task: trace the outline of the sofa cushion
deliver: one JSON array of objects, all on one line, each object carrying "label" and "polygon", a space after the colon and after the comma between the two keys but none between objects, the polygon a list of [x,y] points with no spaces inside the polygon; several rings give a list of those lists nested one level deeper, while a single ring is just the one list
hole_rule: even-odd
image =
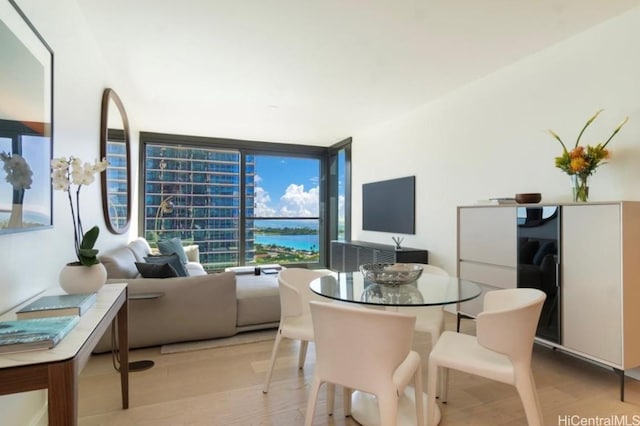
[{"label": "sofa cushion", "polygon": [[[124,279],[135,278],[139,273],[135,265],[137,260],[133,252],[127,247],[122,247],[110,251],[98,257],[99,259],[107,271],[107,278]],[[141,261],[145,261],[142,258]]]},{"label": "sofa cushion", "polygon": [[177,277],[178,275],[176,271],[169,263],[161,264],[151,263],[135,262],[136,267],[144,279],[145,278],[168,278]]},{"label": "sofa cushion", "polygon": [[240,327],[251,325],[276,322],[280,320],[280,302],[279,289],[277,275],[236,275],[237,320],[237,326]]},{"label": "sofa cushion", "polygon": [[174,268],[178,275],[178,277],[185,277],[189,276],[189,275],[184,265],[176,254],[172,254],[170,255],[149,255],[145,257],[146,263],[152,263],[161,264],[168,263]]},{"label": "sofa cushion", "polygon": [[145,262],[145,257],[151,254],[151,248],[145,238],[139,237],[129,243],[127,247],[131,250],[135,257],[137,262]]},{"label": "sofa cushion", "polygon": [[175,253],[179,257],[183,264],[187,264],[188,259],[180,239],[176,237],[166,240],[157,240],[157,246],[161,254],[169,255]]},{"label": "sofa cushion", "polygon": [[207,273],[201,263],[189,261],[185,266],[187,270],[189,276],[196,276],[207,275]]},{"label": "sofa cushion", "polygon": [[183,246],[183,248],[187,257],[189,261],[190,262],[194,262],[198,263],[200,262],[199,255],[199,246],[196,244],[190,244],[192,245]]}]

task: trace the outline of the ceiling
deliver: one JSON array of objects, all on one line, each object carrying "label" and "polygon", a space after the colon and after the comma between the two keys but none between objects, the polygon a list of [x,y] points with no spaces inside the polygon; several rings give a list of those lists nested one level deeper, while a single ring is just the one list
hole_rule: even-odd
[{"label": "ceiling", "polygon": [[106,60],[112,65],[113,81],[132,121],[139,130],[157,132],[329,146],[365,127],[369,127],[433,100],[505,66],[574,35],[639,5],[639,0],[235,0],[76,0]]}]

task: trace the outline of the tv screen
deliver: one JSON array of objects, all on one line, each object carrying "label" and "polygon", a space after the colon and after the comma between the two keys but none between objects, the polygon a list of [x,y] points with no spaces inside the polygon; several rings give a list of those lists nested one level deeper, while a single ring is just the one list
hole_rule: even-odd
[{"label": "tv screen", "polygon": [[400,178],[363,184],[363,190],[362,194],[363,200],[363,230],[377,231],[404,234],[415,234],[415,176]]}]

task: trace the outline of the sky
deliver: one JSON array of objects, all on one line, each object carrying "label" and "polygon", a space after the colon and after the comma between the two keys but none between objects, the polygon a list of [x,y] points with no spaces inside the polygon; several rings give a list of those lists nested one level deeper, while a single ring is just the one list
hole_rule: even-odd
[{"label": "sky", "polygon": [[317,217],[319,209],[319,186],[320,162],[316,159],[255,155],[255,216],[262,217],[284,216],[289,217]]},{"label": "sky", "polygon": [[[31,188],[25,190],[24,200],[23,204],[26,211],[30,211],[50,215],[51,196],[50,173],[50,169],[51,143],[49,138],[30,136],[23,136],[22,156],[24,157],[33,173]],[[6,181],[6,173],[3,169],[4,163],[0,161],[0,208],[6,209],[11,206],[13,190],[11,184]],[[13,154],[12,149],[12,141],[8,138],[0,138],[0,151],[9,154]]]}]

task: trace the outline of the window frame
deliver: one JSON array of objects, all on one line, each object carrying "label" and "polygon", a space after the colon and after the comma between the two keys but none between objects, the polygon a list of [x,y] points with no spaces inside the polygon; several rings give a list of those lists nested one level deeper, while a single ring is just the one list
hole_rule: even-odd
[{"label": "window frame", "polygon": [[328,262],[330,249],[329,236],[330,213],[327,208],[327,184],[330,179],[328,175],[328,164],[331,148],[316,146],[219,138],[147,132],[140,132],[139,142],[138,207],[138,233],[144,236],[145,204],[145,177],[146,173],[145,160],[146,144],[173,146],[191,146],[195,148],[218,149],[239,151],[241,157],[240,172],[240,224],[239,228],[240,244],[238,255],[239,266],[245,265],[246,207],[246,185],[245,178],[246,156],[251,155],[255,156],[262,155],[307,158],[317,159],[320,164],[319,189],[320,196],[319,205],[319,263],[299,264],[286,264],[291,267],[328,267]]}]

